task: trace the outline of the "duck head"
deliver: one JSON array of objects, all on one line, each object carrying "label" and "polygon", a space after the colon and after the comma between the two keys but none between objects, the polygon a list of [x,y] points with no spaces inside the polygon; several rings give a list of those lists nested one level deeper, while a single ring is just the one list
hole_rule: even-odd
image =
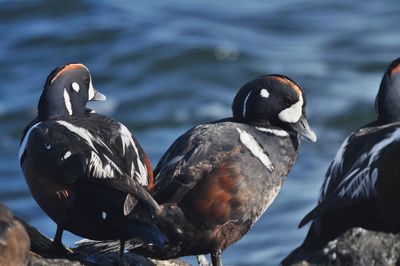
[{"label": "duck head", "polygon": [[88,101],[98,100],[103,101],[107,98],[104,95],[100,93],[93,87],[92,78],[87,67],[79,63],[71,63],[56,68],[50,73],[46,81],[38,106],[38,116],[40,120],[45,120],[50,118],[54,118],[62,116],[76,116],[83,115]]},{"label": "duck head", "polygon": [[316,135],[310,127],[307,120],[305,111],[306,103],[305,96],[300,86],[287,77],[282,75],[273,74],[262,76],[246,84],[240,89],[235,98],[232,107],[234,118],[241,122],[248,123],[263,127],[273,126],[280,127],[286,130],[292,130],[300,134],[304,137],[314,142],[317,138]]}]

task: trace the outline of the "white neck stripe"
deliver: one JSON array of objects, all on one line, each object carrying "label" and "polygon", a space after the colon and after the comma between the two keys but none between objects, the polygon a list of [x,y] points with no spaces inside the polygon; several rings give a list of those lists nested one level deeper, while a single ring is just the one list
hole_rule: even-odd
[{"label": "white neck stripe", "polygon": [[289,135],[289,133],[288,132],[284,130],[274,129],[268,128],[256,127],[256,129],[263,132],[270,133],[277,136],[284,137],[288,137]]}]

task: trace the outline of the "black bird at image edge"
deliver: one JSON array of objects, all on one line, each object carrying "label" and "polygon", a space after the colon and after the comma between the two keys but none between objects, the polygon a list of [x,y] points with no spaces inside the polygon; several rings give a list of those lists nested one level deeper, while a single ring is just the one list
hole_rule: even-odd
[{"label": "black bird at image edge", "polygon": [[370,230],[395,233],[400,232],[400,180],[399,176],[400,168],[398,161],[400,153],[400,57],[390,64],[383,76],[375,103],[377,119],[363,126],[355,131],[343,142],[327,172],[321,190],[317,206],[308,213],[301,221],[299,227],[312,222],[304,242],[282,261],[282,265],[289,265],[304,260],[350,228],[359,227]]}]

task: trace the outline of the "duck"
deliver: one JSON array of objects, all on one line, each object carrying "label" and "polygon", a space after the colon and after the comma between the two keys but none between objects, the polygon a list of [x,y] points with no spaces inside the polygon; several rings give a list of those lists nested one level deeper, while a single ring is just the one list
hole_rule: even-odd
[{"label": "duck", "polygon": [[222,254],[225,249],[243,237],[269,207],[278,193],[286,177],[293,166],[297,157],[301,136],[316,142],[316,135],[307,122],[305,109],[306,103],[305,94],[299,85],[285,75],[272,74],[262,76],[247,83],[238,92],[233,101],[232,107],[233,117],[198,125],[183,134],[172,144],[161,158],[154,171],[156,181],[151,194],[160,206],[161,210],[156,216],[156,223],[170,241],[162,250],[152,245],[132,249],[133,252],[156,259],[168,259],[192,255],[210,254],[213,266],[222,265]]},{"label": "duck", "polygon": [[120,240],[120,257],[123,257],[125,241],[129,239],[137,239],[142,242],[161,246],[168,241],[165,236],[154,223],[154,214],[160,207],[149,193],[154,183],[151,165],[147,156],[143,149],[125,125],[109,117],[97,113],[85,106],[90,101],[103,101],[107,98],[94,88],[91,74],[86,66],[81,63],[68,63],[54,69],[48,76],[38,103],[38,115],[28,125],[23,132],[19,153],[19,161],[29,189],[34,199],[49,217],[58,225],[53,243],[49,249],[54,252],[69,253],[62,244],[62,233],[66,230],[85,238],[97,240]]},{"label": "duck", "polygon": [[397,160],[400,153],[400,57],[391,62],[383,75],[375,102],[376,119],[361,127],[350,134],[344,141],[337,152],[326,173],[320,192],[317,204],[300,222],[299,228],[311,222],[310,227],[303,243],[293,251],[282,261],[282,265],[290,265],[305,259],[315,252],[321,249],[330,241],[335,239],[350,228],[359,227],[369,230],[396,233],[400,232],[400,215],[398,211],[400,204],[400,182],[398,176],[400,169]]},{"label": "duck", "polygon": [[28,265],[29,258],[30,244],[30,239],[26,230],[23,225],[4,204],[0,203],[0,265]]}]

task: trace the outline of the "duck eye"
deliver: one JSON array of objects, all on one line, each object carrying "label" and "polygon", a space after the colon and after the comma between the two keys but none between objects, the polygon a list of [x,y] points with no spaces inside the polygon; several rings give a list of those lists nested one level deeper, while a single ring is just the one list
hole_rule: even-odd
[{"label": "duck eye", "polygon": [[292,100],[288,98],[284,98],[283,101],[284,101],[284,105],[287,106],[291,106],[292,104]]},{"label": "duck eye", "polygon": [[85,77],[83,80],[85,84],[89,85],[90,81],[90,78],[89,77]]}]

